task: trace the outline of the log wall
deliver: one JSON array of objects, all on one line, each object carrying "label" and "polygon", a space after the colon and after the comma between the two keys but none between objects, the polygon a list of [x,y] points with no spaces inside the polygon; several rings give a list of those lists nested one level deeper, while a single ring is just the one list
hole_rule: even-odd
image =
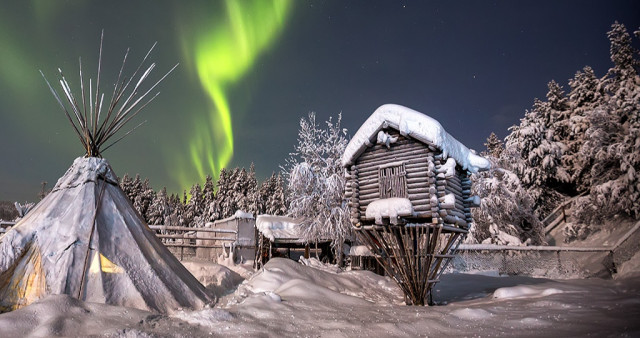
[{"label": "log wall", "polygon": [[[388,149],[385,144],[372,144],[356,159],[354,164],[346,169],[347,181],[345,195],[350,207],[350,219],[353,224],[369,224],[374,221],[365,219],[366,208],[372,202],[380,198],[395,197],[399,194],[405,194],[412,204],[416,215],[413,221],[446,224],[468,229],[472,221],[470,209],[472,205],[470,198],[471,182],[467,171],[456,165],[453,175],[446,167],[446,159],[442,157],[442,152],[435,147],[401,135],[398,131],[392,128],[382,129],[392,137],[398,138]],[[391,173],[405,173],[403,182],[394,177],[392,181],[380,183],[380,173],[381,169],[384,175]],[[403,183],[403,185],[390,194],[380,190],[382,186],[390,185],[396,188]],[[451,193],[454,197],[452,204],[450,198],[444,197]]]},{"label": "log wall", "polygon": [[[406,196],[412,203],[415,211],[423,217],[432,218],[430,198],[434,192],[431,188],[435,182],[435,167],[429,164],[433,159],[437,150],[415,140],[404,137],[396,130],[389,128],[384,130],[390,135],[399,139],[388,149],[385,144],[375,144],[370,147],[356,160],[354,165],[349,168],[347,175],[347,189],[345,197],[350,201],[352,221],[366,222],[365,217],[365,212],[368,205],[381,197],[379,174],[380,168],[403,167],[404,171],[404,181]],[[393,184],[399,185],[396,179]]]}]

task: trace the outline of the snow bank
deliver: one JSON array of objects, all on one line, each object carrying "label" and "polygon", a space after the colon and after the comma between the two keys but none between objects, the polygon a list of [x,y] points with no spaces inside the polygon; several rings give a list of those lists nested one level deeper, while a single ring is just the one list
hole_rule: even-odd
[{"label": "snow bank", "polygon": [[238,285],[244,280],[243,276],[227,267],[222,265],[204,261],[183,261],[181,262],[198,281],[217,296],[219,297],[234,291]]},{"label": "snow bank", "polygon": [[266,237],[273,241],[277,238],[284,239],[300,239],[300,220],[284,216],[262,215],[258,215],[256,222],[256,228]]},{"label": "snow bank", "polygon": [[[36,336],[177,337],[223,336],[228,337],[395,337],[524,336],[530,337],[583,336],[639,336],[640,324],[636,319],[640,313],[640,277],[615,280],[594,279],[557,281],[516,276],[496,277],[462,274],[443,275],[435,290],[435,300],[444,305],[424,307],[403,305],[400,290],[388,279],[365,271],[333,273],[298,264],[290,260],[274,259],[265,265],[273,282],[269,290],[253,293],[247,288],[261,283],[267,277],[259,273],[243,283],[231,297],[237,297],[242,301],[196,311],[178,311],[169,316],[156,314],[130,308],[83,302],[67,296],[51,296],[22,309],[0,315],[0,337]],[[491,297],[492,293],[503,293],[500,299]],[[541,297],[550,294],[554,297]]]},{"label": "snow bank", "polygon": [[385,304],[396,304],[402,301],[402,294],[393,281],[386,277],[380,276],[368,271],[349,271],[337,273],[331,272],[332,268],[318,269],[300,264],[288,259],[274,258],[267,263],[262,270],[258,272],[244,284],[252,293],[276,292],[283,300],[292,299],[306,299],[315,298],[319,301],[352,305],[357,304],[364,305],[373,302]]},{"label": "snow bank", "polygon": [[482,157],[475,154],[445,131],[438,121],[421,113],[399,105],[387,104],[380,107],[369,117],[352,138],[345,150],[342,160],[342,166],[349,166],[356,157],[364,151],[373,138],[378,136],[379,132],[385,124],[396,129],[403,135],[411,137],[421,141],[435,146],[442,150],[444,156],[453,158],[464,169],[474,172],[488,169],[490,165],[489,161]]},{"label": "snow bank", "polygon": [[131,326],[142,321],[152,313],[141,310],[130,308],[94,303],[83,302],[67,295],[50,295],[24,308],[7,313],[0,316],[0,335],[4,337],[24,337],[79,336],[102,335],[110,332],[114,333],[123,327]]},{"label": "snow bank", "polygon": [[493,292],[493,299],[502,299],[525,298],[542,297],[560,293],[563,293],[563,291],[555,288],[541,288],[533,286],[517,286],[511,287],[500,288]]}]

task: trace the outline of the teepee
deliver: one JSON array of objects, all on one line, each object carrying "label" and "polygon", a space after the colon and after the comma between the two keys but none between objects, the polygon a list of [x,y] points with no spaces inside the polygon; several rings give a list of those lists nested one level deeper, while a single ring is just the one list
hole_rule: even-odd
[{"label": "teepee", "polygon": [[[14,227],[0,238],[0,312],[13,310],[27,305],[49,294],[66,294],[85,301],[132,307],[164,313],[180,308],[201,308],[216,301],[206,290],[163,245],[133,207],[118,184],[118,178],[106,160],[101,157],[101,152],[113,144],[103,147],[124,125],[156,96],[140,105],[144,99],[176,66],[140,96],[140,86],[156,65],[152,63],[134,83],[133,80],[152,50],[147,54],[138,68],[128,80],[121,80],[121,69],[108,107],[102,111],[104,94],[100,94],[100,69],[102,50],[101,40],[97,79],[94,85],[90,79],[87,96],[80,62],[80,95],[77,101],[61,71],[60,80],[67,106],[50,84],[50,89],[68,117],[86,152],[84,157],[77,158],[48,195]],[[127,51],[122,66],[126,63]]]}]

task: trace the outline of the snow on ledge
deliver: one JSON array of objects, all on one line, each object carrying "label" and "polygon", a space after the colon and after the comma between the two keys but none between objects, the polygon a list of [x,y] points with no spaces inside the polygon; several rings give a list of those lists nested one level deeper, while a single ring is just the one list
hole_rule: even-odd
[{"label": "snow on ledge", "polygon": [[266,237],[273,241],[277,238],[284,239],[299,239],[301,235],[300,230],[300,220],[284,216],[262,215],[258,215],[256,219],[256,228]]},{"label": "snow on ledge", "polygon": [[445,131],[439,122],[430,117],[406,107],[393,104],[387,104],[378,108],[365,122],[355,134],[347,146],[342,159],[342,165],[346,167],[353,163],[354,159],[362,153],[374,137],[376,137],[385,124],[398,130],[402,135],[411,137],[425,143],[431,144],[441,149],[445,158],[451,157],[464,169],[474,172],[490,169],[490,162],[482,157],[475,154]]},{"label": "snow on ledge", "polygon": [[367,219],[375,219],[376,223],[381,224],[382,222],[382,218],[389,218],[392,225],[397,220],[398,216],[409,216],[413,215],[413,208],[409,199],[403,198],[389,198],[385,199],[379,199],[372,202],[367,206],[365,214]]}]

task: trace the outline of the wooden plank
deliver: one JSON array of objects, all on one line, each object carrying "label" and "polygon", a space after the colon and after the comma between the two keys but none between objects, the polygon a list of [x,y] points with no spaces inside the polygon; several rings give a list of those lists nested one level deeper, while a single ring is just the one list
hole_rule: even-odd
[{"label": "wooden plank", "polygon": [[188,239],[188,240],[192,239],[199,240],[209,240],[214,241],[218,240],[225,241],[232,241],[232,242],[236,240],[235,238],[221,237],[217,237],[211,238],[195,236],[191,237],[192,236],[178,235],[170,235],[156,234],[156,237],[160,238],[181,239]]},{"label": "wooden plank", "polygon": [[237,233],[237,231],[233,230],[219,229],[199,227],[185,227],[175,226],[155,225],[149,225],[150,230],[161,231],[163,230],[168,231],[199,231],[204,232],[225,233]]}]

